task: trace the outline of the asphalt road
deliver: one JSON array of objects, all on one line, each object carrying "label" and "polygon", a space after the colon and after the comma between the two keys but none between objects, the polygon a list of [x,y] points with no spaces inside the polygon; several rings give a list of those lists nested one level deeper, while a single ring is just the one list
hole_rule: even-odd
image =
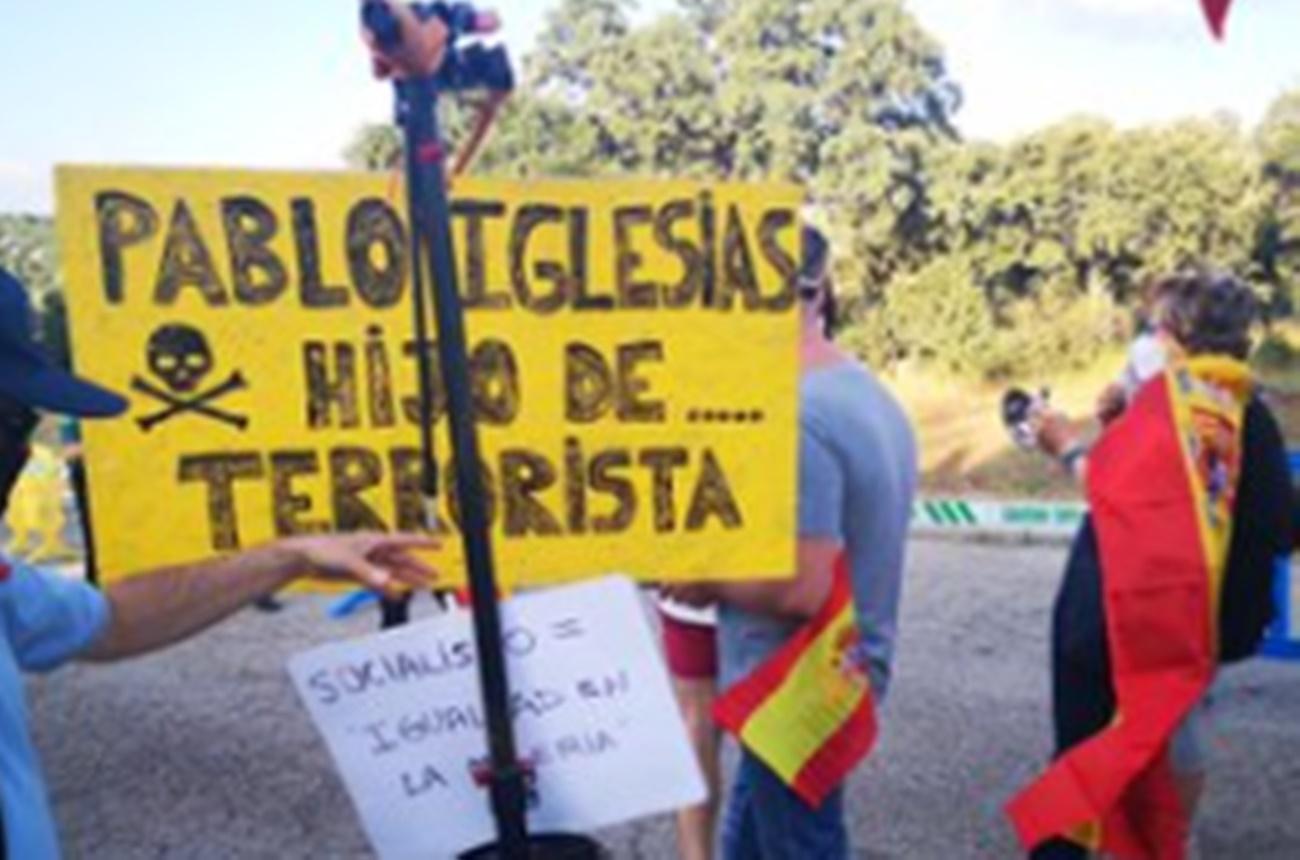
[{"label": "asphalt road", "polygon": [[[33,715],[69,858],[363,858],[371,855],[329,759],[290,686],[284,667],[290,655],[325,640],[368,632],[371,616],[340,623],[325,620],[320,598],[294,598],[279,615],[247,613],[221,628],[161,655],[114,667],[75,667],[31,683]],[[1006,547],[917,540],[911,549],[895,687],[884,711],[882,745],[850,785],[850,815],[858,856],[865,858],[1009,858],[1018,854],[999,810],[1005,799],[1034,773],[1049,751],[1047,643],[1048,611],[1064,556],[1059,547]],[[1198,827],[1202,857],[1238,860],[1290,860],[1300,856],[1300,665],[1256,662],[1226,673],[1216,708],[1212,785]],[[616,858],[672,858],[674,853],[670,821],[655,818],[599,834]]]}]

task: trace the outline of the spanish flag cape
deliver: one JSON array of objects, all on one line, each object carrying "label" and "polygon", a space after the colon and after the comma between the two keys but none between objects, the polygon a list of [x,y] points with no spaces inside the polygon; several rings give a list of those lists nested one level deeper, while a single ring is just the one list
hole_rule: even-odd
[{"label": "spanish flag cape", "polygon": [[1108,643],[1117,711],[1111,726],[1064,754],[1036,781],[1011,802],[1008,812],[1025,847],[1033,847],[1052,837],[1064,837],[1127,860],[1176,860],[1183,857],[1190,823],[1178,797],[1168,759],[1169,739],[1212,682],[1217,665],[1219,604],[1231,535],[1234,496],[1240,471],[1242,422],[1253,383],[1243,364],[1220,356],[1181,361],[1140,390],[1128,412],[1103,435],[1088,461],[1087,494],[1099,544]]},{"label": "spanish flag cape", "polygon": [[818,614],[765,663],[726,692],[715,705],[715,719],[745,747],[784,780],[810,807],[819,808],[825,799],[870,752],[878,732],[871,686],[860,646],[860,634],[854,610],[847,559],[842,555],[836,564],[831,593]]}]

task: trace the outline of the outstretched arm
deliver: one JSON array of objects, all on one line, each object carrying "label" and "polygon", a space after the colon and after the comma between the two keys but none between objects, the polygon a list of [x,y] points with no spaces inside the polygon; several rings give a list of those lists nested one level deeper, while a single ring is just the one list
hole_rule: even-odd
[{"label": "outstretched arm", "polygon": [[175,644],[224,619],[259,597],[278,590],[301,576],[354,581],[378,591],[428,587],[435,575],[433,570],[412,555],[413,550],[435,548],[431,538],[363,533],[350,535],[290,538],[233,556],[164,569],[124,580],[105,591],[111,608],[109,627],[83,658],[96,661],[108,661],[137,656]]},{"label": "outstretched arm", "polygon": [[1062,413],[1054,411],[1047,411],[1035,417],[1035,433],[1039,446],[1044,452],[1058,461],[1062,466],[1081,486],[1086,484],[1086,475],[1088,458],[1087,449],[1080,435],[1066,416]]}]

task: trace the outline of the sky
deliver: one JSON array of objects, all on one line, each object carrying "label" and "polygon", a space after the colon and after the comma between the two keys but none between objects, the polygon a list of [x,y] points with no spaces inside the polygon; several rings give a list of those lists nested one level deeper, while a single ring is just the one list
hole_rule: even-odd
[{"label": "sky", "polygon": [[[57,163],[235,166],[308,169],[340,167],[342,149],[359,125],[387,120],[391,113],[391,89],[372,80],[355,32],[355,0],[182,0],[34,3],[23,0],[0,0],[0,65],[4,119],[0,126],[0,211],[52,211],[51,172]],[[966,98],[958,123],[968,136],[1005,140],[1071,114],[1089,112],[1129,125],[1226,110],[1253,124],[1281,90],[1300,85],[1300,0],[1237,0],[1225,44],[1215,43],[1204,26],[1197,0],[906,0],[925,27],[941,39]],[[528,51],[553,0],[497,0],[508,23],[505,38],[517,55]],[[641,0],[639,15],[649,17],[673,6],[673,0]]]}]

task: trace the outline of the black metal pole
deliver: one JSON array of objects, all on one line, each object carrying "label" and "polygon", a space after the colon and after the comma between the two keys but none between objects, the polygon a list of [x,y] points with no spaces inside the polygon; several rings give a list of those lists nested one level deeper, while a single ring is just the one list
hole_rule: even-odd
[{"label": "black metal pole", "polygon": [[436,491],[432,453],[432,396],[428,371],[430,360],[423,275],[428,274],[433,294],[441,369],[445,390],[462,538],[468,568],[479,669],[486,718],[490,760],[489,787],[492,810],[497,823],[500,855],[511,860],[525,860],[529,855],[526,816],[526,774],[519,761],[508,706],[508,685],[486,506],[482,483],[463,313],[454,261],[446,183],[445,158],[436,111],[438,91],[434,77],[397,81],[398,115],[405,133],[407,178],[411,228],[412,283],[415,290],[416,336],[421,372],[422,440],[426,505],[431,505]]},{"label": "black metal pole", "polygon": [[[434,413],[432,345],[429,335],[429,283],[422,250],[427,243],[424,237],[428,235],[428,220],[422,217],[422,203],[417,182],[418,166],[411,160],[416,150],[415,131],[410,121],[414,106],[399,82],[396,97],[396,122],[404,130],[407,185],[407,201],[411,233],[411,272],[413,324],[418,380],[420,479],[422,506],[422,527],[432,532],[437,525],[438,470],[434,437],[436,417]],[[388,629],[409,623],[411,595],[397,597],[384,597],[381,601],[381,627]],[[435,116],[433,134],[437,133]]]}]

